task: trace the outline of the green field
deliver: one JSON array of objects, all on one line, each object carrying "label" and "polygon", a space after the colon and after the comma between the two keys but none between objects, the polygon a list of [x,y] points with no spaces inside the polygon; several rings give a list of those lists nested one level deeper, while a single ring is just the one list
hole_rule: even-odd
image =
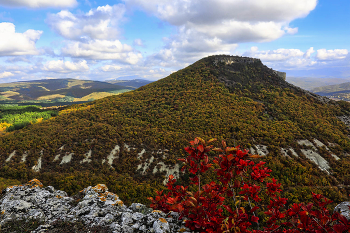
[{"label": "green field", "polygon": [[50,110],[42,109],[42,107],[37,105],[20,106],[16,104],[0,104],[0,132],[3,131],[9,132],[23,128],[26,126],[49,119],[53,116],[57,116],[59,111],[55,110]]}]

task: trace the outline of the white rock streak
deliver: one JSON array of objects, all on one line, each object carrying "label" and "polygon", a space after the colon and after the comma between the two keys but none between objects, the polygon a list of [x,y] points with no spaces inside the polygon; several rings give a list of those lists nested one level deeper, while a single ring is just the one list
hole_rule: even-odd
[{"label": "white rock streak", "polygon": [[15,157],[16,151],[17,150],[14,150],[5,161],[5,162],[9,162],[12,158],[14,155]]},{"label": "white rock streak", "polygon": [[117,145],[115,147],[107,157],[108,163],[111,167],[113,163],[113,160],[119,158],[120,147],[121,146]]},{"label": "white rock streak", "polygon": [[75,153],[68,153],[70,154],[66,154],[64,157],[63,155],[60,165],[67,163],[69,163],[71,161],[72,157],[74,154]]},{"label": "white rock streak", "polygon": [[80,163],[84,163],[87,162],[89,163],[93,160],[90,159],[92,155],[92,150],[89,150],[88,152],[84,154],[85,158],[81,161],[80,162]]}]

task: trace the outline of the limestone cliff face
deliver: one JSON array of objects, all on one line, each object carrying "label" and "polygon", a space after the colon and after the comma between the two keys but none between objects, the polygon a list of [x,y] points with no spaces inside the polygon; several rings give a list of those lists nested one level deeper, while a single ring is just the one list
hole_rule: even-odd
[{"label": "limestone cliff face", "polygon": [[[313,98],[320,102],[325,104],[329,104],[330,99],[326,97],[318,95],[289,83],[286,80],[286,72],[282,72],[274,70],[266,66],[262,63],[260,59],[248,57],[235,56],[227,55],[214,55],[216,56],[211,56],[205,59],[212,59],[212,63],[216,66],[224,65],[226,71],[224,75],[219,75],[218,77],[219,81],[225,84],[228,88],[236,83],[240,83],[244,85],[244,83],[249,83],[250,81],[257,82],[275,82],[279,86],[285,88],[293,89],[300,93],[304,94]],[[241,67],[246,68],[250,66],[257,66],[261,68],[260,70],[265,72],[268,76],[269,80],[265,79],[261,79],[255,78],[255,79],[250,75],[245,75]]]},{"label": "limestone cliff face", "polygon": [[286,78],[286,72],[275,71],[278,76],[281,77],[285,82]]},{"label": "limestone cliff face", "polygon": [[235,63],[243,63],[250,64],[258,62],[261,63],[261,60],[259,59],[247,57],[236,56],[222,55],[218,55],[220,56],[215,56],[214,63],[216,66],[219,62],[227,64],[228,65]]},{"label": "limestone cliff face", "polygon": [[[219,55],[214,57],[214,65],[218,65],[219,63],[223,63],[226,65],[231,65],[236,63],[245,64],[253,64],[255,63],[263,65],[260,59],[248,57],[235,56],[225,55]],[[286,79],[286,72],[274,71],[276,70],[271,69],[275,75],[276,75],[282,79],[284,82]]]}]

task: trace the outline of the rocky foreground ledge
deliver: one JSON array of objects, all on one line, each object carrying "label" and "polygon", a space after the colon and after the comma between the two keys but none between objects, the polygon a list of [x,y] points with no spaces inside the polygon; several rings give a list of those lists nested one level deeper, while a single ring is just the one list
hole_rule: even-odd
[{"label": "rocky foreground ledge", "polygon": [[25,219],[38,219],[45,223],[37,228],[31,233],[48,232],[54,228],[53,223],[58,220],[72,222],[81,221],[90,226],[100,226],[110,228],[111,232],[153,232],[157,233],[174,232],[189,232],[190,230],[185,227],[185,220],[179,220],[179,214],[175,212],[171,212],[166,214],[158,210],[154,210],[138,203],[133,203],[129,207],[125,206],[116,194],[109,192],[105,184],[101,184],[86,188],[79,193],[80,198],[68,197],[66,192],[58,190],[51,186],[43,187],[43,185],[38,179],[34,179],[23,185],[12,186],[5,189],[0,197],[0,227],[10,221]]},{"label": "rocky foreground ledge", "polygon": [[[12,186],[4,189],[0,197],[0,232],[2,232],[2,226],[11,221],[18,220],[40,220],[41,224],[31,233],[55,232],[55,224],[58,221],[71,222],[82,222],[88,226],[93,227],[103,227],[109,229],[107,232],[120,233],[147,232],[162,233],[179,232],[190,233],[189,229],[185,227],[185,220],[179,220],[179,214],[175,212],[171,212],[166,214],[158,210],[154,210],[139,203],[133,203],[129,207],[125,206],[116,194],[109,192],[105,184],[100,184],[93,187],[89,186],[73,197],[68,197],[66,192],[58,190],[51,186],[44,187],[38,179],[34,179],[23,185]],[[350,212],[349,208],[350,202],[344,202],[335,207],[335,211],[339,212],[350,220]]]}]

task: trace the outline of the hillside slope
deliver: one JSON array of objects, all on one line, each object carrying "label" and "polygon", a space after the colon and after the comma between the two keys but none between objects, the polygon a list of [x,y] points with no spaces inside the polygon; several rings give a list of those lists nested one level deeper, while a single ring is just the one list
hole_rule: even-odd
[{"label": "hillside slope", "polygon": [[28,81],[9,83],[0,84],[0,101],[33,102],[53,101],[58,102],[66,102],[83,101],[89,99],[97,99],[113,94],[109,92],[123,92],[132,90],[136,88],[133,88],[104,82],[88,80],[66,79],[48,79],[46,80]]},{"label": "hillside slope", "polygon": [[265,66],[257,59],[229,56],[211,56],[200,60],[192,65],[169,76],[133,91],[101,99],[94,102],[71,106],[66,110],[60,112],[59,116],[0,138],[0,176],[9,179],[17,179],[23,182],[35,177],[45,183],[73,194],[86,186],[104,182],[115,193],[127,202],[139,202],[148,203],[146,197],[154,195],[154,189],[161,189],[164,180],[170,173],[180,178],[180,182],[188,182],[188,175],[178,172],[181,165],[176,159],[185,156],[184,147],[195,137],[199,136],[205,139],[214,138],[227,141],[228,145],[239,145],[263,156],[263,159],[274,172],[273,176],[281,180],[286,196],[293,201],[311,200],[311,191],[322,193],[337,202],[345,200],[350,192],[346,185],[350,185],[350,159],[348,155],[350,148],[349,132],[347,126],[339,119],[346,120],[350,109],[349,104],[344,102],[334,102],[298,88],[288,83],[274,71]]}]

